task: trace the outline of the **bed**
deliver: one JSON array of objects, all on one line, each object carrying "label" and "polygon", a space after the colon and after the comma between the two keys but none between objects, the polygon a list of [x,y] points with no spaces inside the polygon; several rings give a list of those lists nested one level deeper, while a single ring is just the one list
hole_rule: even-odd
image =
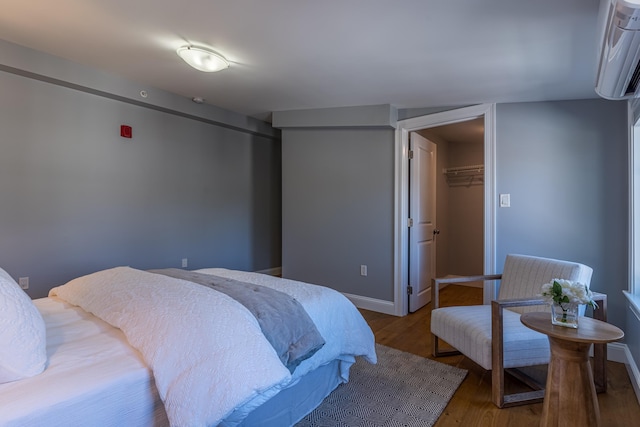
[{"label": "bed", "polygon": [[[143,271],[125,267],[117,267],[78,278],[51,290],[49,297],[31,301],[7,273],[0,270],[0,426],[56,426],[79,425],[112,426],[292,426],[319,404],[335,387],[348,380],[349,369],[359,355],[372,364],[376,362],[374,338],[371,330],[357,310],[342,294],[325,287],[254,273],[215,268],[187,272],[187,280],[175,271]],[[272,291],[285,294],[301,306],[322,340],[321,345],[306,342],[311,333],[299,329],[303,321],[274,317],[297,340],[289,344],[285,356],[266,331],[263,308],[252,313],[250,305],[207,283],[215,280],[217,287],[224,283],[234,292],[241,283],[259,300]],[[191,280],[205,280],[207,286]]]}]

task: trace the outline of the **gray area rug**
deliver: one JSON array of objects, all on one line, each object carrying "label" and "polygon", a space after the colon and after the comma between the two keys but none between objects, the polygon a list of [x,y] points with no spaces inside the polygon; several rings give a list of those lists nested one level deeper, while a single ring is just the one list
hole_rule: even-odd
[{"label": "gray area rug", "polygon": [[299,422],[295,427],[350,427],[365,426],[370,427],[395,426],[418,427],[433,426],[466,375],[467,371],[384,346],[376,344],[378,363],[374,366],[360,359],[352,366],[349,382],[341,385],[324,400],[321,405]]}]

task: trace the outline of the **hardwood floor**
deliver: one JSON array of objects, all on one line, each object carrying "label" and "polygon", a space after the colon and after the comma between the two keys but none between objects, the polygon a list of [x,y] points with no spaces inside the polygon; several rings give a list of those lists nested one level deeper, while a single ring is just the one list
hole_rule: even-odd
[{"label": "hardwood floor", "polygon": [[[455,356],[434,358],[431,353],[430,328],[430,307],[427,306],[417,312],[404,317],[392,316],[365,310],[360,310],[375,334],[377,343],[415,354],[468,370],[467,376],[434,427],[465,426],[501,426],[534,427],[539,425],[542,412],[542,404],[532,404],[498,410],[491,401],[491,371],[486,371],[464,356]],[[608,362],[608,391],[598,395],[602,427],[618,427],[640,425],[640,408],[624,364]],[[451,285],[441,291],[441,305],[463,305],[482,304],[482,289]],[[515,381],[505,384],[509,391],[523,387]]]}]

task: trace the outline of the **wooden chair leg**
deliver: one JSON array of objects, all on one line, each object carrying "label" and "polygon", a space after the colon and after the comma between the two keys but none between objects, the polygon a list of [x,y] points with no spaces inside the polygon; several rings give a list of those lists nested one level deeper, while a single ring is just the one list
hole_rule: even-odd
[{"label": "wooden chair leg", "polygon": [[[607,372],[606,368],[607,360],[607,343],[603,344],[594,344],[593,349],[594,354],[593,365],[593,375],[595,388],[598,393],[606,392],[607,388]],[[598,294],[594,296],[594,298],[598,304],[598,308],[593,311],[593,317],[598,320],[607,321],[607,294]]]},{"label": "wooden chair leg", "polygon": [[499,305],[494,301],[492,304],[492,401],[498,408],[502,408],[504,405],[504,369],[503,346],[503,311]]},{"label": "wooden chair leg", "polygon": [[432,353],[434,357],[442,357],[447,356],[460,355],[461,353],[457,350],[451,350],[441,351],[439,348],[439,337],[432,333]]},{"label": "wooden chair leg", "polygon": [[541,402],[544,398],[544,388],[536,384],[532,384],[532,380],[516,373],[516,377],[522,380],[531,387],[536,388],[536,390],[525,392],[509,394],[505,394],[505,380],[504,357],[503,353],[504,345],[503,308],[497,301],[492,301],[492,401],[498,408],[502,408],[526,404]]},{"label": "wooden chair leg", "polygon": [[432,353],[434,357],[438,357],[439,356],[439,352],[438,337],[434,334],[432,332],[431,336],[432,340]]}]

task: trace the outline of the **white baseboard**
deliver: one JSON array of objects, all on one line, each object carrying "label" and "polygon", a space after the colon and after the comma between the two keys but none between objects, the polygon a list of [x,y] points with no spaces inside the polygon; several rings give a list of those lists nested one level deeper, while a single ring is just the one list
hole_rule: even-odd
[{"label": "white baseboard", "polygon": [[[360,308],[392,315],[396,315],[394,302],[381,300],[368,297],[342,293],[358,308]],[[257,271],[255,272],[258,273],[282,277],[282,267],[275,267],[273,268]]]},{"label": "white baseboard", "polygon": [[[395,306],[393,302],[375,299],[368,297],[343,293],[356,307],[386,314],[395,315]],[[255,272],[258,273],[281,277],[282,275],[282,267],[276,267],[257,271]]]},{"label": "white baseboard", "polygon": [[395,306],[392,301],[388,301],[376,299],[373,298],[343,293],[354,305],[358,308],[369,310],[391,315],[395,315]]},{"label": "white baseboard", "polygon": [[621,343],[609,343],[607,346],[607,360],[615,362],[627,364],[628,360],[631,356],[631,355],[626,345]]},{"label": "white baseboard", "polygon": [[[633,357],[626,344],[618,343],[609,343],[607,346],[607,360],[620,363],[624,363],[625,365],[637,399],[640,405],[640,371],[633,358]],[[591,348],[590,355],[593,356],[593,348]]]},{"label": "white baseboard", "polygon": [[256,272],[258,273],[265,274],[273,276],[281,276],[282,272],[282,267],[276,267],[268,269],[257,271]]},{"label": "white baseboard", "polygon": [[[618,343],[612,343],[607,346],[608,352],[608,360],[624,363],[627,369],[629,377],[631,382],[637,399],[640,405],[640,372],[627,345]],[[617,353],[621,358],[623,360],[615,360],[614,358]]]}]

